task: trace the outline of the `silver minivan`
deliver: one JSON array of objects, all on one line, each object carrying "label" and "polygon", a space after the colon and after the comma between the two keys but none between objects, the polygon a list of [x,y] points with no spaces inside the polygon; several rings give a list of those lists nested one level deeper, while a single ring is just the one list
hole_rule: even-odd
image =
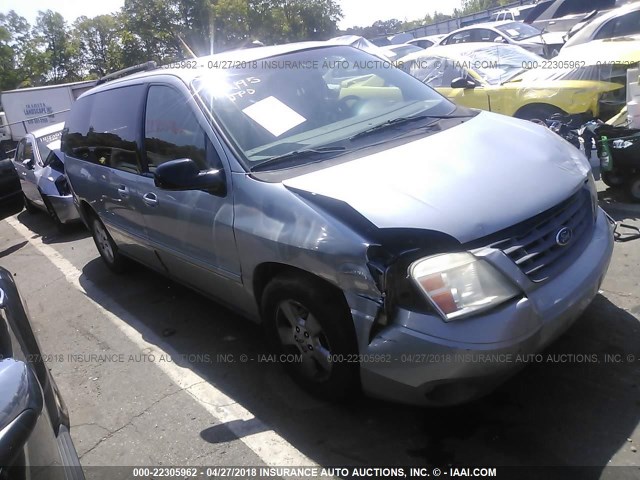
[{"label": "silver minivan", "polygon": [[614,249],[611,225],[598,205],[593,177],[582,153],[541,125],[456,106],[423,83],[374,56],[351,47],[304,43],[229,52],[109,80],[81,96],[72,108],[62,141],[67,173],[78,210],[93,234],[100,255],[111,269],[120,273],[130,258],[220,301],[265,326],[267,336],[282,355],[293,378],[309,391],[328,399],[348,398],[361,389],[371,396],[416,404],[451,405],[482,396],[526,364],[527,355],[540,351],[570,326],[596,296]]}]

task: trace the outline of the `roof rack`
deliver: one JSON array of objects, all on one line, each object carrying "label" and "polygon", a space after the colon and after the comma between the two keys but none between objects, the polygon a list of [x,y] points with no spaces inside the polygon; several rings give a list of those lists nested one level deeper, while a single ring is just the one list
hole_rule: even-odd
[{"label": "roof rack", "polygon": [[96,85],[100,85],[109,81],[138,72],[145,71],[153,70],[157,68],[157,63],[154,61],[147,61],[147,62],[133,66],[122,69],[112,73],[106,75],[102,77],[97,81]]}]

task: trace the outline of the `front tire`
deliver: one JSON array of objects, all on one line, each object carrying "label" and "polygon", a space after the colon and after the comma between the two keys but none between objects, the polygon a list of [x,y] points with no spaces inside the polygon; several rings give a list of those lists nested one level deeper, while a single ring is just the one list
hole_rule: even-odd
[{"label": "front tire", "polygon": [[625,177],[619,173],[614,170],[607,172],[601,172],[601,179],[608,187],[615,188],[622,186],[625,182]]},{"label": "front tire", "polygon": [[301,387],[319,397],[333,401],[345,400],[359,390],[359,365],[357,361],[357,345],[352,318],[344,300],[339,294],[321,282],[305,275],[288,275],[275,278],[265,288],[262,298],[262,309],[264,324],[268,338],[279,354],[295,354],[296,361],[286,361],[285,366],[288,372]]},{"label": "front tire", "polygon": [[628,186],[628,190],[631,200],[635,203],[640,203],[640,175],[635,175],[637,176],[632,177],[630,181]]},{"label": "front tire", "polygon": [[98,216],[94,214],[90,218],[90,226],[93,238],[101,257],[108,267],[110,269],[116,273],[123,273],[126,269],[127,259],[120,254],[115,243]]},{"label": "front tire", "polygon": [[558,108],[550,105],[532,105],[521,108],[514,116],[517,118],[532,121],[546,125],[546,120],[551,118],[555,114],[564,114],[564,112]]}]

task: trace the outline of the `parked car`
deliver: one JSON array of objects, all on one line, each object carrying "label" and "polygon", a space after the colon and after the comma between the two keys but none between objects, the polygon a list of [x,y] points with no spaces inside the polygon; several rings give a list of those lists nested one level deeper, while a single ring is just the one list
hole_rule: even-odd
[{"label": "parked car", "polygon": [[538,79],[528,81],[529,72],[543,66],[544,59],[517,46],[504,44],[496,45],[481,43],[432,47],[422,53],[405,57],[402,62],[403,69],[455,102],[468,107],[481,109],[529,120],[544,120],[556,113],[585,114],[596,118],[600,112],[600,100],[608,93],[622,88],[621,84],[587,80],[558,80],[551,78],[545,81]]},{"label": "parked car", "polygon": [[24,205],[22,192],[18,175],[10,159],[0,160],[0,217],[4,218],[18,213],[22,210]]},{"label": "parked car", "polygon": [[423,49],[425,49],[435,45],[439,43],[445,36],[444,34],[439,34],[435,35],[432,35],[421,37],[416,38],[412,40],[407,41],[408,44],[415,45]]},{"label": "parked car", "polygon": [[383,60],[389,60],[382,48],[363,37],[355,35],[342,35],[344,36],[335,37],[327,40],[327,43],[337,45],[346,45],[354,47],[369,53]]},{"label": "parked car", "polygon": [[569,32],[574,25],[594,17],[600,11],[606,11],[614,8],[621,2],[614,0],[552,0],[550,1],[541,1],[528,14],[524,22],[546,32],[557,32],[564,33]]},{"label": "parked car", "polygon": [[[587,161],[579,151],[541,125],[457,106],[418,80],[358,49],[319,42],[256,48],[198,59],[203,68],[147,71],[107,82],[84,94],[74,105],[62,139],[66,171],[81,213],[108,268],[121,273],[131,258],[217,299],[265,326],[267,336],[280,352],[298,355],[285,365],[299,384],[324,398],[345,398],[360,387],[370,395],[409,403],[439,405],[459,403],[484,394],[519,369],[518,363],[475,361],[476,355],[538,352],[575,322],[597,292],[613,252],[611,225],[598,206],[594,181]],[[330,61],[346,66],[352,77],[329,89],[320,70],[295,68]],[[371,87],[368,97],[340,96],[363,78],[379,78],[381,87]]]},{"label": "parked car", "polygon": [[66,224],[80,220],[64,171],[64,157],[59,150],[64,122],[27,133],[19,143],[14,156],[13,163],[19,176],[24,197],[24,203],[27,210],[32,213],[41,210],[46,211],[60,229]]},{"label": "parked car", "polygon": [[535,8],[535,5],[524,5],[517,7],[501,10],[491,15],[491,21],[499,22],[502,21],[521,21],[525,19],[529,12]]},{"label": "parked car", "polygon": [[423,51],[423,48],[415,45],[405,44],[401,44],[397,45],[392,45],[388,46],[380,47],[383,52],[390,61],[396,61],[409,54]]},{"label": "parked car", "polygon": [[636,68],[640,61],[640,40],[622,38],[620,39],[597,40],[563,49],[552,63],[556,68],[536,68],[529,70],[518,77],[522,82],[531,84],[558,81],[593,81],[613,83],[620,85],[619,89],[601,94],[599,101],[599,117],[604,120],[608,120],[620,111],[627,104],[627,69]]},{"label": "parked car", "polygon": [[546,56],[545,43],[542,37],[542,32],[536,28],[520,22],[506,21],[501,22],[481,23],[459,29],[451,33],[440,41],[440,45],[453,45],[463,43],[470,43],[487,42],[517,45],[540,56]]},{"label": "parked car", "polygon": [[624,37],[640,34],[640,3],[633,3],[605,13],[593,19],[589,22],[585,24],[577,31],[572,29],[568,35],[568,39],[563,48],[569,48],[573,46],[589,42],[593,40],[599,40]]},{"label": "parked car", "polygon": [[84,480],[84,475],[69,432],[70,427],[67,409],[58,389],[47,367],[11,273],[0,266],[0,479],[45,478],[55,480]]}]

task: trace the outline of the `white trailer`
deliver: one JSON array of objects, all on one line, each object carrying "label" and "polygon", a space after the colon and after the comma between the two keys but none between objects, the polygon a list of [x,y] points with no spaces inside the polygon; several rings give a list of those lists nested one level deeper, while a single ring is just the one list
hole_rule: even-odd
[{"label": "white trailer", "polygon": [[95,80],[63,84],[3,91],[0,97],[0,102],[4,111],[4,115],[0,114],[0,150],[10,148],[27,133],[46,126],[65,121],[72,103],[83,93],[97,84]]}]

